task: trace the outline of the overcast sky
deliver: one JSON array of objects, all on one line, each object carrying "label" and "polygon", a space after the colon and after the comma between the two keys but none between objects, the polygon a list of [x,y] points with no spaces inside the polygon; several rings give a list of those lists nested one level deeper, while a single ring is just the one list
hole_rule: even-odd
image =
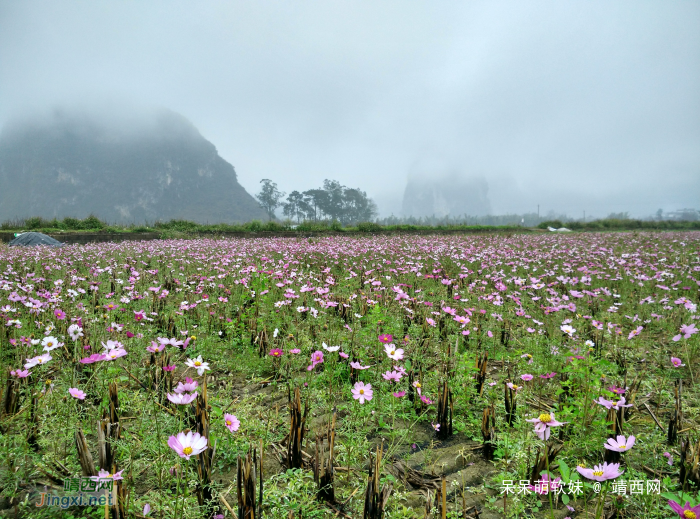
[{"label": "overcast sky", "polygon": [[271,178],[285,191],[318,187],[326,177],[366,190],[378,203],[383,214],[398,213],[409,172],[449,169],[487,178],[493,213],[550,211],[603,216],[612,211],[627,211],[639,216],[686,207],[700,208],[700,2],[694,1],[453,1],[180,1],[30,1],[0,0],[0,124],[26,109],[85,100],[112,99],[167,107],[186,116],[237,170],[241,184],[254,194],[261,178]]}]

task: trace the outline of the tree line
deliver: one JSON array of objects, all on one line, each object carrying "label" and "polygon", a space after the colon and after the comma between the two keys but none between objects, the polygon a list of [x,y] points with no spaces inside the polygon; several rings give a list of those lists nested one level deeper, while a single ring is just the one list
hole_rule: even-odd
[{"label": "tree line", "polygon": [[282,207],[282,214],[289,219],[299,222],[306,221],[319,221],[326,220],[337,221],[345,225],[371,221],[378,215],[376,204],[368,197],[366,193],[358,188],[349,188],[334,180],[324,180],[322,188],[306,190],[302,192],[295,190],[288,195],[278,189],[277,184],[268,179],[261,180],[262,187],[256,198],[271,220],[276,218],[275,212],[278,208]]}]

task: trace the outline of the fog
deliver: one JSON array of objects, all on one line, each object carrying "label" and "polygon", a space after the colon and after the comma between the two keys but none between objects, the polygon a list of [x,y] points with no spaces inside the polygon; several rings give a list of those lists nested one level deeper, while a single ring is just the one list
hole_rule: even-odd
[{"label": "fog", "polygon": [[477,186],[478,200],[465,188],[465,213],[525,213],[554,211],[575,216],[626,212],[638,217],[686,207],[700,208],[700,2],[516,2],[309,1],[301,2],[68,1],[22,2],[0,1],[0,126],[12,118],[58,106],[88,107],[92,110],[118,106],[165,107],[183,115],[235,166],[240,183],[252,194],[258,191],[261,178],[273,179],[284,192],[319,187],[327,177],[364,190],[375,199],[382,215],[402,214],[408,177],[427,179],[444,190],[456,185]]}]

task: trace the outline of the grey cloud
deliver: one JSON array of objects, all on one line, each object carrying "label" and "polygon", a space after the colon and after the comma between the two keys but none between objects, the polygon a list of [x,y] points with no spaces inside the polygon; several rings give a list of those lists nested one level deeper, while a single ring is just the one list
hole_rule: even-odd
[{"label": "grey cloud", "polygon": [[0,124],[17,112],[57,103],[126,102],[167,107],[189,118],[236,168],[242,185],[254,193],[261,178],[273,178],[284,191],[316,187],[330,177],[374,195],[384,213],[399,213],[408,175],[415,162],[440,161],[454,165],[465,177],[486,178],[492,213],[550,210],[576,215],[626,211],[642,216],[662,208],[698,207],[700,192],[700,12],[697,2],[471,2],[467,3],[387,2],[147,2],[24,1],[0,3]]}]

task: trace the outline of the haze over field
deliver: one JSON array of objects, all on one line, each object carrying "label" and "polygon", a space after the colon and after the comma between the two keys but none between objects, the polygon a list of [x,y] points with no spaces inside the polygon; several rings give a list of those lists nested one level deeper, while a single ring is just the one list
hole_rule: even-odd
[{"label": "haze over field", "polygon": [[[0,1],[0,126],[15,117],[47,113],[55,106],[113,112],[114,106],[165,107],[187,118],[236,170],[240,184],[253,195],[263,178],[273,179],[286,192],[316,188],[327,178],[364,190],[376,201],[380,215],[436,213],[435,199],[453,213],[492,214],[554,211],[575,216],[625,212],[638,216],[700,205],[700,10],[698,2],[470,2],[466,3],[382,2],[209,2],[197,5],[187,2]],[[439,193],[465,193],[463,207]]]}]

